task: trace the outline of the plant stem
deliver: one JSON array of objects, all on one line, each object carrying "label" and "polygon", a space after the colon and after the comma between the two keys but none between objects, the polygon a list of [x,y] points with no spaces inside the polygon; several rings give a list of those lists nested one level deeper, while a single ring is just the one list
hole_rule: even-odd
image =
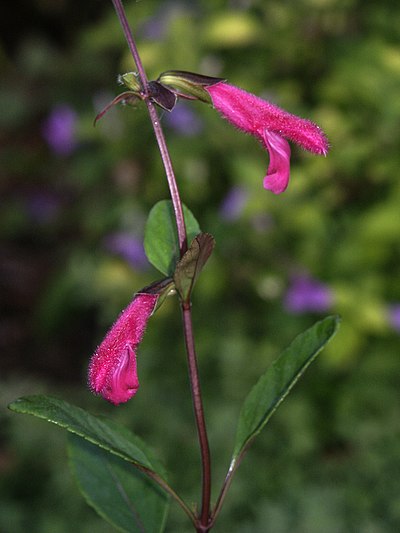
[{"label": "plant stem", "polygon": [[226,494],[229,488],[233,478],[233,476],[237,469],[241,460],[241,457],[236,461],[232,461],[225,479],[223,485],[216,503],[214,508],[211,514],[210,521],[210,526],[213,526],[218,515],[221,510]]},{"label": "plant stem", "polygon": [[124,34],[137,69],[143,92],[143,99],[145,100],[159,148],[166,174],[173,206],[177,227],[178,238],[180,250],[180,257],[187,251],[187,237],[182,205],[170,156],[166,145],[165,138],[163,133],[155,106],[149,97],[148,85],[148,81],[134,38],[127,20],[124,8],[121,0],[112,0],[115,9],[122,27]]},{"label": "plant stem", "polygon": [[121,25],[129,48],[134,60],[144,92],[147,94],[148,84],[148,80],[134,39],[128,22],[122,2],[122,0],[112,0],[113,4]]},{"label": "plant stem", "polygon": [[[211,482],[211,461],[201,393],[198,369],[194,341],[190,302],[181,302],[183,319],[183,323],[193,404],[201,454],[202,472],[202,497],[201,512],[197,519],[184,503],[168,485],[163,486],[180,504],[193,522],[198,533],[207,533],[210,529],[209,521],[210,517]],[[181,258],[187,250],[187,236],[182,205],[171,160],[159,119],[156,108],[149,95],[148,80],[135,43],[121,0],[112,0],[123,30],[130,50],[136,65],[143,92],[142,96],[146,103],[167,177],[170,193],[175,215]],[[159,483],[160,479],[154,479]]]},{"label": "plant stem", "polygon": [[201,454],[202,470],[202,504],[197,531],[200,533],[206,533],[210,529],[209,525],[211,490],[211,459],[205,420],[196,354],[194,342],[191,308],[191,304],[186,302],[182,302],[182,311],[185,341],[188,360],[189,375],[191,387],[192,398]]},{"label": "plant stem", "polygon": [[178,239],[180,250],[180,256],[182,257],[187,250],[187,236],[182,205],[169,152],[167,148],[165,138],[163,133],[155,106],[151,100],[147,99],[146,102],[159,148],[167,178],[177,226]]},{"label": "plant stem", "polygon": [[158,485],[175,499],[175,500],[182,508],[192,522],[195,527],[197,527],[197,519],[192,511],[180,497],[172,488],[168,483],[155,472],[142,466],[134,465],[137,469],[141,471],[154,480]]}]

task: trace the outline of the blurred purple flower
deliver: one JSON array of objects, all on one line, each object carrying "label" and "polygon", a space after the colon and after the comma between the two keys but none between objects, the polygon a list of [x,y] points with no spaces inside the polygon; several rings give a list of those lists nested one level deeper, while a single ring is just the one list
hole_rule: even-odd
[{"label": "blurred purple flower", "polygon": [[265,233],[269,231],[273,228],[275,223],[273,216],[267,213],[256,213],[251,218],[251,222],[253,229],[259,233]]},{"label": "blurred purple flower", "polygon": [[144,21],[141,25],[139,29],[139,34],[143,37],[150,40],[162,40],[165,36],[166,31],[167,27],[167,20],[158,14]]},{"label": "blurred purple flower", "polygon": [[133,267],[138,270],[143,270],[147,269],[149,265],[142,242],[138,238],[127,233],[115,233],[106,237],[104,241],[104,245],[107,250],[112,253],[119,256],[128,262]]},{"label": "blurred purple flower", "polygon": [[55,107],[45,120],[42,126],[42,135],[51,150],[58,155],[67,156],[76,148],[76,136],[77,114],[71,107],[65,104],[63,104]]},{"label": "blurred purple flower", "polygon": [[186,11],[188,10],[188,6],[184,6],[179,2],[173,0],[171,1],[164,1],[161,6],[157,10],[155,14],[144,21],[138,29],[140,37],[151,40],[164,40],[169,27],[172,21],[179,15],[184,16]]},{"label": "blurred purple flower", "polygon": [[400,304],[395,304],[388,307],[388,316],[389,322],[392,328],[396,331],[400,333]]},{"label": "blurred purple flower", "polygon": [[331,289],[326,285],[317,280],[305,275],[297,275],[292,278],[292,282],[285,295],[284,300],[284,305],[287,311],[296,314],[311,312],[324,312],[330,309],[333,303],[333,295]]},{"label": "blurred purple flower", "polygon": [[36,191],[29,196],[26,200],[26,209],[28,214],[32,221],[45,224],[54,221],[60,210],[61,205],[61,201],[56,195],[49,191]]},{"label": "blurred purple flower", "polygon": [[244,188],[237,186],[233,186],[228,192],[220,205],[219,212],[222,219],[230,222],[238,219],[243,211],[248,199],[248,192]]},{"label": "blurred purple flower", "polygon": [[168,113],[165,118],[166,125],[180,135],[189,136],[194,136],[201,132],[203,128],[203,123],[201,120],[191,107],[186,102],[178,102],[172,112]]}]

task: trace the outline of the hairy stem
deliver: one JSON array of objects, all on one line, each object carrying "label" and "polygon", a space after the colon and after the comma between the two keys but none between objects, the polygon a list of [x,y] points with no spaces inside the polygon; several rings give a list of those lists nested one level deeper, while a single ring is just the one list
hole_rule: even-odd
[{"label": "hairy stem", "polygon": [[188,360],[189,375],[191,387],[193,405],[198,435],[201,454],[202,470],[202,504],[197,531],[204,533],[209,531],[210,505],[211,491],[211,459],[204,413],[196,354],[194,341],[192,320],[190,303],[182,302],[182,309],[185,341]]}]

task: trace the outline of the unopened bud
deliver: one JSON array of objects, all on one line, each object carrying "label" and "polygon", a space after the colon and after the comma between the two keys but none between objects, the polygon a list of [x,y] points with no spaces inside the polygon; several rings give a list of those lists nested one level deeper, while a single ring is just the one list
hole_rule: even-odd
[{"label": "unopened bud", "polygon": [[137,75],[135,72],[129,72],[118,76],[118,82],[123,85],[124,85],[129,89],[136,92],[140,92],[141,90],[141,85]]},{"label": "unopened bud", "polygon": [[205,88],[225,80],[221,78],[212,77],[190,72],[174,70],[170,70],[162,73],[157,80],[164,85],[173,89],[176,95],[184,98],[198,100],[211,104],[212,102],[210,96]]}]

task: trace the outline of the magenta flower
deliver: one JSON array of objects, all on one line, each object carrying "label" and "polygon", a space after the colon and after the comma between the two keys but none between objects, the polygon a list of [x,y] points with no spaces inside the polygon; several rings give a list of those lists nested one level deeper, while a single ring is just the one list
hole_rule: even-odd
[{"label": "magenta flower", "polygon": [[265,188],[276,194],[280,194],[287,188],[290,170],[290,147],[286,139],[293,141],[314,154],[326,155],[328,151],[328,142],[322,130],[315,124],[310,121],[291,114],[265,100],[236,87],[222,81],[211,85],[204,87],[210,96],[214,107],[230,122],[241,130],[257,137],[269,152],[270,158],[269,166],[263,183]]},{"label": "magenta flower", "polygon": [[171,113],[165,116],[166,125],[178,134],[189,137],[197,135],[203,128],[203,123],[190,106],[184,102],[179,102],[174,108]]},{"label": "magenta flower", "polygon": [[230,189],[225,197],[222,202],[220,206],[219,212],[222,219],[228,222],[232,222],[238,219],[243,211],[246,205],[248,199],[248,195],[247,191],[243,187],[235,186]]},{"label": "magenta flower", "polygon": [[136,394],[139,387],[137,371],[136,354],[137,348],[143,337],[147,322],[154,310],[158,299],[158,294],[137,293],[133,300],[121,314],[93,355],[89,367],[88,379],[89,385],[93,392],[101,395],[110,402],[116,405],[127,401]]},{"label": "magenta flower", "polygon": [[133,267],[138,270],[145,270],[150,266],[146,255],[142,241],[129,233],[117,232],[108,235],[104,240],[104,246],[108,251],[121,257],[129,263]]}]

